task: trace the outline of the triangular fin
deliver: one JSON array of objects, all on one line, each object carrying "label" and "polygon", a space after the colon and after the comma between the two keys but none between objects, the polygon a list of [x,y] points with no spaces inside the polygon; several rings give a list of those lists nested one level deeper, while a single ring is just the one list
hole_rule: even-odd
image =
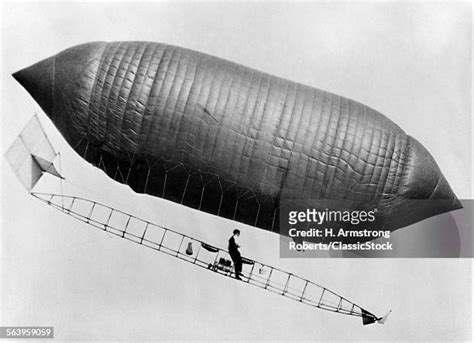
[{"label": "triangular fin", "polygon": [[64,179],[64,177],[60,175],[60,174],[55,167],[53,162],[42,158],[33,154],[32,153],[32,157],[34,160],[36,162],[43,172],[46,172],[57,177]]},{"label": "triangular fin", "polygon": [[362,313],[362,317],[363,325],[368,325],[376,322],[377,320],[376,316],[369,312],[363,309],[361,309]]}]

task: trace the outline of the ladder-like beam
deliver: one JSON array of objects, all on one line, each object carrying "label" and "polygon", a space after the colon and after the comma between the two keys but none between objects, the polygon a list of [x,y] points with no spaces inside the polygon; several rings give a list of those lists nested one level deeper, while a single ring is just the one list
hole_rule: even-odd
[{"label": "ladder-like beam", "polygon": [[[35,197],[45,202],[56,209],[85,223],[130,241],[167,254],[222,275],[231,276],[233,272],[227,251],[168,228],[150,222],[106,205],[80,197],[45,193],[30,193]],[[307,305],[325,310],[357,317],[369,316],[377,321],[377,317],[354,303],[322,286],[288,272],[264,264],[257,261],[245,258],[246,262],[243,266],[252,265],[242,272],[246,283],[281,295],[290,299],[298,301]],[[198,245],[197,249],[190,254],[183,250],[189,243]],[[69,206],[64,205],[64,200],[71,201]],[[277,280],[275,274],[281,275],[282,280]],[[301,280],[299,285],[291,284],[297,280]],[[257,265],[261,266],[257,272],[253,272]],[[268,275],[264,277],[260,275],[266,271]],[[132,226],[132,221],[137,224]]]}]

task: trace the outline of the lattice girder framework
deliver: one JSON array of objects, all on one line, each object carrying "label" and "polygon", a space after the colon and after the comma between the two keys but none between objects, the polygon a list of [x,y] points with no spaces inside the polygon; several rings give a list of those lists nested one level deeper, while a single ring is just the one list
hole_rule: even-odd
[{"label": "lattice girder framework", "polygon": [[[232,268],[228,251],[189,236],[142,219],[106,205],[80,197],[55,194],[33,192],[32,195],[58,210],[96,228],[187,262],[222,275],[231,277],[234,273]],[[311,281],[280,269],[248,258],[243,258],[244,267],[242,272],[244,282],[310,306],[329,311],[362,318],[364,325],[376,322],[380,319],[356,304],[328,289]]]}]

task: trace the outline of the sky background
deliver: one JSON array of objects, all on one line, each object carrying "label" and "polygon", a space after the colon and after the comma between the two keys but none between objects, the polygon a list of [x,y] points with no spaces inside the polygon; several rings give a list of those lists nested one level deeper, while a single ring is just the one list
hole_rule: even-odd
[{"label": "sky background", "polygon": [[[10,75],[16,71],[74,45],[90,41],[141,40],[164,42],[212,54],[276,75],[355,99],[383,113],[424,144],[434,157],[459,198],[472,198],[471,8],[469,3],[372,3],[368,2],[274,3],[68,3],[2,3],[2,135],[3,153],[34,113],[38,114],[55,147],[61,152],[66,193],[82,194],[222,247],[237,224],[162,200],[135,194],[127,187],[113,182],[74,153],[31,97]],[[91,228],[60,213],[29,196],[5,162],[2,172],[1,284],[0,325],[35,325],[54,326],[57,340],[328,340],[391,341],[470,340],[472,311],[472,259],[279,259],[279,239],[277,235],[240,224],[243,254],[293,272],[322,284],[379,315],[394,310],[387,324],[363,327],[358,319],[317,310],[253,287],[243,285]],[[410,227],[394,234],[409,234]]]}]

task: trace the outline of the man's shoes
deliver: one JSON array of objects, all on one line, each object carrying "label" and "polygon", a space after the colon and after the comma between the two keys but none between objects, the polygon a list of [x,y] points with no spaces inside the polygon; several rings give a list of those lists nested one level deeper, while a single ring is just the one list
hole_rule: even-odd
[{"label": "man's shoes", "polygon": [[234,277],[238,280],[243,280],[239,277],[241,276],[239,276]]}]

